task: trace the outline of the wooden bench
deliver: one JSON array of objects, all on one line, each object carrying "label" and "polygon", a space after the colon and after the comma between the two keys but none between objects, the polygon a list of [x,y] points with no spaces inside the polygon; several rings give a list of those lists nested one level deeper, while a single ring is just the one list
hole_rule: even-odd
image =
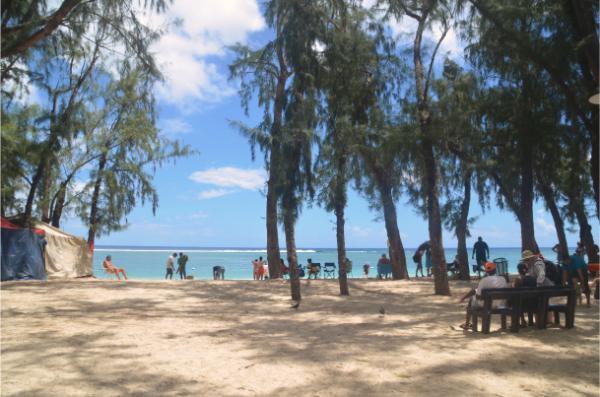
[{"label": "wooden bench", "polygon": [[[480,316],[482,320],[482,332],[486,334],[489,333],[492,314],[501,314],[502,329],[506,329],[506,316],[510,315],[511,319],[511,332],[518,332],[520,317],[523,312],[522,307],[523,300],[528,299],[537,300],[537,328],[542,329],[546,328],[547,316],[548,311],[552,311],[555,315],[555,322],[559,323],[557,320],[559,313],[565,313],[565,328],[572,328],[574,325],[575,303],[576,298],[575,289],[571,287],[550,287],[522,288],[510,288],[486,289],[482,291],[483,307],[477,308],[472,308],[471,314],[473,330],[477,332],[477,320]],[[549,305],[549,299],[553,297],[567,297],[567,304],[561,304]],[[494,308],[492,304],[494,300],[506,300],[507,307]]]}]

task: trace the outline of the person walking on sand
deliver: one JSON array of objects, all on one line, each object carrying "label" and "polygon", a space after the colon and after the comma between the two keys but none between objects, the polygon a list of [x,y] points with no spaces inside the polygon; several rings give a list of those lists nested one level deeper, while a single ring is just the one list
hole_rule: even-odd
[{"label": "person walking on sand", "polygon": [[177,273],[180,274],[180,279],[185,279],[187,275],[186,272],[186,264],[188,260],[188,256],[180,252],[178,262],[177,260],[178,266]]},{"label": "person walking on sand", "polygon": [[177,253],[173,253],[167,260],[166,265],[166,272],[165,279],[171,279],[172,281],[174,266],[175,258],[177,257]]},{"label": "person walking on sand", "polygon": [[483,269],[483,265],[487,260],[489,256],[489,248],[486,242],[485,243],[480,235],[477,242],[473,245],[472,260],[474,256],[477,264],[478,273]]},{"label": "person walking on sand", "polygon": [[126,274],[124,268],[117,268],[112,262],[112,258],[109,254],[102,263],[103,267],[107,273],[115,274],[118,280],[120,280],[119,274],[120,272],[123,276],[126,281],[128,279]]}]

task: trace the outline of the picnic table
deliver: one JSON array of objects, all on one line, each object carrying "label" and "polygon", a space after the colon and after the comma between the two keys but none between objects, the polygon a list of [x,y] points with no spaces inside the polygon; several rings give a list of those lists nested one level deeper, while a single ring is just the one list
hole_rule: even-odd
[{"label": "picnic table", "polygon": [[[545,329],[547,321],[547,314],[550,310],[555,316],[555,323],[559,324],[559,313],[565,313],[565,328],[572,328],[574,325],[574,320],[576,296],[574,287],[561,287],[553,286],[551,287],[537,287],[533,288],[529,287],[484,289],[482,292],[483,307],[472,309],[472,322],[473,330],[477,332],[477,325],[478,317],[482,318],[482,332],[486,334],[489,333],[492,314],[501,314],[502,329],[506,329],[506,317],[510,315],[511,321],[511,332],[518,332],[520,327],[519,324],[521,316],[524,312],[523,304],[524,300],[537,302],[535,310],[537,314],[537,323],[536,325],[538,329]],[[553,297],[567,297],[567,303],[549,305],[549,299]],[[506,300],[508,306],[494,308],[492,304],[494,300]]]}]

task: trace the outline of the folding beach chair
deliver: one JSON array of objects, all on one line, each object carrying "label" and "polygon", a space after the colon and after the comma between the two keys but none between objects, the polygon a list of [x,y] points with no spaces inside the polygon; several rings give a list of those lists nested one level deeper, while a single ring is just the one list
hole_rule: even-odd
[{"label": "folding beach chair", "polygon": [[323,272],[324,270],[324,278],[335,278],[336,265],[332,262],[326,262],[325,264],[324,262],[324,267]]}]

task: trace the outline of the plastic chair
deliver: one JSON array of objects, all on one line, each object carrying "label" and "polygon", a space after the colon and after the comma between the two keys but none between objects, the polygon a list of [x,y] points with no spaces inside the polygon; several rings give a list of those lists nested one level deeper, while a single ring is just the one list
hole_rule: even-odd
[{"label": "plastic chair", "polygon": [[324,262],[324,267],[323,272],[324,270],[324,278],[335,278],[336,265],[332,262],[326,262],[325,264]]}]

